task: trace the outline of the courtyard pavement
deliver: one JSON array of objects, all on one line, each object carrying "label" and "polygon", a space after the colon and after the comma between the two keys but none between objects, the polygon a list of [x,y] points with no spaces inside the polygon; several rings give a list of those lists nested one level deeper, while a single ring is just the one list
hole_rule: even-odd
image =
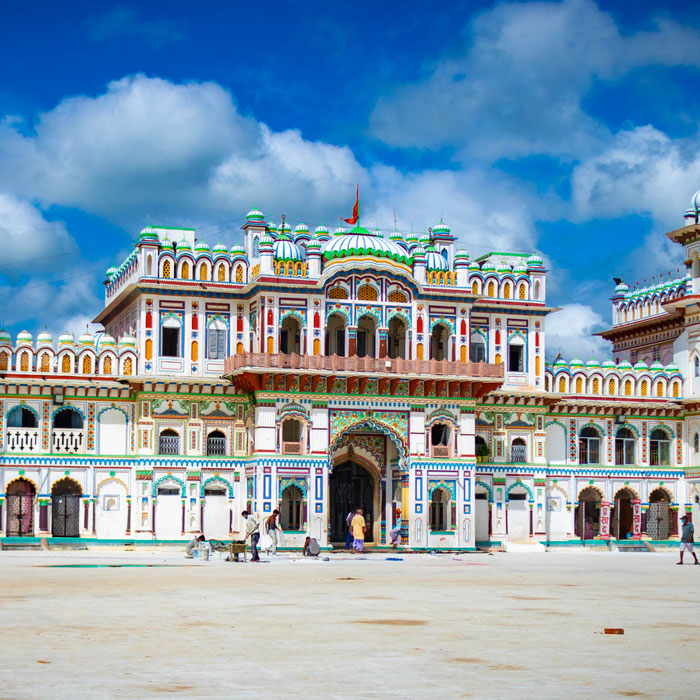
[{"label": "courtyard pavement", "polygon": [[[675,567],[676,553],[572,552],[472,554],[371,554],[362,558],[338,554],[317,560],[286,554],[259,564],[188,560],[176,551],[0,552],[0,698],[393,698],[597,698],[620,697],[697,698],[700,684],[700,566]],[[624,628],[624,635],[604,635],[605,627]]]}]

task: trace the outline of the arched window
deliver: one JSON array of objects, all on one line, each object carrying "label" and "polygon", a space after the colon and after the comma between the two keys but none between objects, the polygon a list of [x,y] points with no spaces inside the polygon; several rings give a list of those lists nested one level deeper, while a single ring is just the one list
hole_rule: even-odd
[{"label": "arched window", "polygon": [[596,395],[599,394],[600,388],[600,382],[598,378],[594,378],[592,388],[592,393]]},{"label": "arched window", "polygon": [[517,334],[510,339],[508,346],[508,371],[521,373],[525,371],[525,343],[522,337]]},{"label": "arched window", "polygon": [[64,408],[55,414],[53,421],[53,427],[56,429],[79,429],[83,428],[83,419],[79,412],[70,408]]},{"label": "arched window", "polygon": [[280,507],[280,525],[284,531],[298,531],[302,530],[304,521],[303,516],[304,504],[303,493],[300,488],[294,485],[290,485],[283,491]]},{"label": "arched window", "polygon": [[680,392],[680,383],[676,381],[674,381],[672,385],[672,397],[675,398],[679,398]]},{"label": "arched window", "polygon": [[470,352],[470,360],[473,362],[486,362],[486,344],[483,336],[479,332],[471,335]]},{"label": "arched window", "polygon": [[49,353],[46,352],[41,355],[40,364],[40,371],[47,372],[51,371],[51,358]]},{"label": "arched window", "polygon": [[565,377],[561,376],[559,380],[559,393],[564,393],[566,390],[566,382]]},{"label": "arched window", "polygon": [[628,428],[621,428],[617,433],[615,440],[615,461],[616,465],[634,465],[635,461],[635,456],[636,438],[632,430]]},{"label": "arched window", "polygon": [[360,357],[376,357],[376,338],[377,322],[374,316],[368,315],[363,315],[358,321],[356,336],[356,354]]},{"label": "arched window", "polygon": [[663,382],[659,381],[657,384],[657,397],[663,397],[664,395],[664,389]]},{"label": "arched window", "polygon": [[525,440],[522,438],[515,438],[511,443],[511,457],[510,461],[513,463],[525,463],[527,460],[527,448]]},{"label": "arched window", "polygon": [[190,268],[189,263],[185,261],[182,265],[181,268],[181,279],[189,279],[190,277]]},{"label": "arched window", "polygon": [[439,360],[446,360],[450,359],[448,356],[450,331],[444,324],[438,323],[433,328],[430,340],[430,359]]},{"label": "arched window", "polygon": [[206,452],[207,456],[222,456],[226,455],[226,436],[221,430],[214,430],[207,435],[206,444]]},{"label": "arched window", "polygon": [[539,281],[536,281],[534,289],[534,296],[535,300],[539,300],[540,298],[540,293],[541,289]]},{"label": "arched window", "polygon": [[22,352],[20,358],[20,371],[26,372],[29,371],[29,352]]},{"label": "arched window", "polygon": [[162,322],[161,329],[161,356],[168,357],[181,357],[181,323],[175,316],[169,316]]},{"label": "arched window", "polygon": [[670,465],[670,456],[671,442],[667,433],[662,428],[655,428],[650,435],[650,464],[653,466],[666,466]]},{"label": "arched window", "polygon": [[631,396],[632,394],[632,384],[631,380],[627,379],[625,382],[624,389],[625,396]]},{"label": "arched window", "polygon": [[608,394],[610,395],[614,395],[615,393],[615,382],[614,378],[610,378],[608,384]]},{"label": "arched window", "polygon": [[697,357],[699,356],[695,356],[694,361],[694,376],[696,377],[700,377],[700,358]]},{"label": "arched window", "polygon": [[526,299],[526,285],[522,283],[519,287],[518,294],[519,299],[522,300]]},{"label": "arched window", "polygon": [[506,299],[510,299],[511,297],[511,285],[507,282],[504,286],[504,298]]},{"label": "arched window", "polygon": [[171,264],[170,260],[166,259],[163,264],[162,271],[162,277],[165,278],[170,278],[171,276]]},{"label": "arched window", "polygon": [[325,355],[332,355],[345,356],[346,320],[344,316],[338,313],[334,313],[327,317],[325,338]]},{"label": "arched window", "polygon": [[696,453],[700,452],[700,434],[696,433],[695,432],[693,440],[694,446],[694,452]]},{"label": "arched window", "polygon": [[431,452],[431,456],[436,457],[451,457],[452,432],[451,427],[447,424],[443,423],[434,423],[430,429]]},{"label": "arched window", "polygon": [[407,295],[402,291],[398,290],[394,290],[389,293],[388,297],[388,301],[394,303],[407,303],[408,301]]},{"label": "arched window", "polygon": [[472,295],[478,295],[479,291],[478,287],[478,283],[475,279],[472,284]]},{"label": "arched window", "polygon": [[600,464],[600,445],[601,441],[600,434],[595,428],[589,427],[581,429],[579,440],[579,464]]},{"label": "arched window", "polygon": [[217,281],[223,282],[226,281],[226,272],[225,267],[222,263],[218,266],[217,277]]},{"label": "arched window", "polygon": [[438,487],[432,493],[430,503],[429,528],[433,531],[447,531],[451,529],[451,494],[446,488]]},{"label": "arched window", "polygon": [[283,421],[281,426],[282,450],[282,454],[300,454],[302,451],[303,425],[301,421],[289,418]]},{"label": "arched window", "polygon": [[63,355],[61,365],[61,372],[65,374],[70,373],[72,369],[72,364],[70,355],[67,353]]},{"label": "arched window", "polygon": [[407,325],[403,318],[397,315],[393,317],[389,323],[387,342],[387,349],[389,357],[393,359],[398,358],[406,359],[406,349]]},{"label": "arched window", "polygon": [[6,371],[8,368],[8,357],[9,357],[8,353],[6,353],[2,352],[1,354],[0,352],[0,370]]},{"label": "arched window", "polygon": [[131,357],[127,357],[124,362],[123,367],[123,375],[128,376],[133,375],[133,361]]},{"label": "arched window", "polygon": [[8,413],[7,420],[7,428],[36,428],[38,424],[36,416],[33,411],[21,406],[17,406]]},{"label": "arched window", "polygon": [[243,281],[243,266],[239,264],[236,268],[235,273],[235,282],[238,283],[242,283]]},{"label": "arched window", "polygon": [[575,389],[577,394],[582,394],[583,392],[583,381],[582,377],[578,376],[576,380],[576,389]]},{"label": "arched window", "polygon": [[204,263],[203,262],[200,266],[199,271],[199,280],[202,281],[207,281],[208,279],[208,266]]},{"label": "arched window", "polygon": [[327,296],[331,299],[348,299],[348,294],[347,290],[340,286],[337,286],[330,289]]},{"label": "arched window", "polygon": [[357,295],[358,300],[363,301],[374,301],[378,300],[378,293],[375,287],[368,285],[363,285],[358,288]]},{"label": "arched window", "polygon": [[648,384],[646,380],[641,381],[641,392],[640,392],[642,397],[646,397],[648,393]]},{"label": "arched window", "polygon": [[493,282],[491,280],[488,285],[488,297],[494,298],[495,294],[495,286]]},{"label": "arched window", "polygon": [[207,328],[207,358],[214,360],[222,360],[226,358],[228,353],[228,331],[225,323],[218,319],[210,322]]},{"label": "arched window", "polygon": [[260,241],[258,236],[256,236],[253,240],[253,257],[258,258],[260,257]]},{"label": "arched window", "polygon": [[172,429],[165,429],[160,433],[158,446],[160,455],[176,455],[180,454],[180,445],[179,441],[180,439],[178,433]]},{"label": "arched window", "polygon": [[112,358],[109,356],[107,356],[104,361],[103,368],[103,374],[108,375],[112,374]]},{"label": "arched window", "polygon": [[82,370],[82,374],[91,374],[92,370],[92,363],[91,358],[88,354],[83,357]]}]

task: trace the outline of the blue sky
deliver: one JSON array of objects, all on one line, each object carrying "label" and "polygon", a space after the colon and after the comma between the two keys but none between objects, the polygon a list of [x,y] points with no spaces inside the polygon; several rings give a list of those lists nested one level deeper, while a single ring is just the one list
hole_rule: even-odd
[{"label": "blue sky", "polygon": [[686,2],[597,4],[591,1],[497,3],[451,2],[319,2],[72,4],[7,2],[2,6],[3,40],[0,44],[0,222],[0,322],[12,331],[68,328],[79,334],[100,307],[104,269],[122,260],[149,214],[156,223],[200,226],[200,236],[211,243],[239,241],[242,216],[254,204],[275,221],[284,212],[290,221],[334,225],[351,208],[355,183],[360,183],[364,222],[387,230],[395,208],[400,229],[422,231],[443,216],[472,257],[491,249],[542,252],[550,266],[549,301],[563,308],[548,321],[548,354],[606,355],[606,346],[588,335],[608,323],[612,275],[634,284],[682,268],[682,255],[662,234],[682,224],[682,214],[700,182],[699,134],[700,7]]}]

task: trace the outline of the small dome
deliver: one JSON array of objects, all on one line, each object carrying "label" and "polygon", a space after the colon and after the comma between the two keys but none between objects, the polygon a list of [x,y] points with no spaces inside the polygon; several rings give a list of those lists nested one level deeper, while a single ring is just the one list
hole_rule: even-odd
[{"label": "small dome", "polygon": [[115,275],[117,271],[117,267],[111,267],[107,269],[106,274],[106,278],[110,279]]},{"label": "small dome", "polygon": [[472,261],[469,265],[469,270],[472,271],[480,271],[481,269],[479,263],[475,261]]},{"label": "small dome", "polygon": [[280,233],[287,233],[291,232],[291,225],[285,222],[280,225],[279,229],[278,229]]},{"label": "small dome", "polygon": [[437,252],[432,247],[426,251],[426,266],[428,270],[439,271],[445,271],[449,270],[449,266],[448,262],[444,256]]},{"label": "small dome", "polygon": [[174,249],[173,244],[170,240],[166,239],[161,243],[161,249],[171,251]]},{"label": "small dome", "polygon": [[552,366],[557,367],[565,367],[568,365],[567,364],[563,357],[559,356],[555,359],[554,365]]},{"label": "small dome", "polygon": [[373,230],[373,235],[377,237],[384,237],[384,234],[377,228],[375,228],[374,232]]},{"label": "small dome", "polygon": [[52,345],[53,341],[51,333],[44,329],[37,337],[37,342],[38,346]]},{"label": "small dome", "polygon": [[623,282],[622,282],[615,287],[615,292],[625,292],[629,291],[629,286]]},{"label": "small dome", "polygon": [[570,365],[571,368],[582,368],[583,366],[583,362],[580,358],[575,358],[571,360]]},{"label": "small dome", "polygon": [[518,264],[513,267],[513,272],[518,275],[526,275],[527,273],[527,266],[523,264]]},{"label": "small dome", "polygon": [[24,330],[17,334],[16,345],[23,344],[32,344],[33,338],[32,334],[27,331],[28,330]]},{"label": "small dome", "polygon": [[324,242],[330,240],[331,236],[327,227],[325,226],[320,226],[315,229],[314,237],[319,241]]},{"label": "small dome", "polygon": [[510,265],[509,264],[501,263],[498,268],[499,275],[500,274],[507,274],[511,273],[512,269]]},{"label": "small dome", "polygon": [[483,265],[483,267],[481,268],[483,272],[495,272],[496,268],[494,264],[490,261],[486,261]]},{"label": "small dome", "polygon": [[81,335],[78,339],[78,345],[81,347],[90,346],[94,346],[94,339],[93,335],[86,331],[85,333]]},{"label": "small dome", "polygon": [[430,241],[431,239],[429,234],[425,233],[420,236],[418,240],[425,248],[430,245]]},{"label": "small dome", "polygon": [[149,226],[141,230],[138,239],[139,242],[144,241],[153,241],[158,242],[158,234],[154,229]]},{"label": "small dome", "polygon": [[99,342],[99,346],[102,347],[112,348],[116,348],[116,342],[113,336],[106,333],[100,337]]},{"label": "small dome", "polygon": [[267,231],[276,234],[278,230],[276,226],[273,222],[268,222],[266,228]]},{"label": "small dome", "polygon": [[417,245],[412,249],[411,254],[417,262],[419,258],[421,262],[425,263],[426,255],[426,251],[421,245]]},{"label": "small dome", "polygon": [[230,254],[232,257],[235,256],[241,256],[241,255],[245,256],[245,250],[244,246],[240,245],[233,245],[230,249]]},{"label": "small dome", "polygon": [[619,363],[618,368],[618,369],[623,370],[631,369],[633,368],[632,364],[628,361],[623,361]]},{"label": "small dome", "polygon": [[303,260],[303,254],[297,245],[285,234],[283,234],[273,243],[273,252],[275,260],[292,261],[299,261]]},{"label": "small dome", "polygon": [[678,367],[675,363],[671,363],[665,367],[666,372],[671,373],[676,373],[680,371]]},{"label": "small dome", "polygon": [[700,189],[694,193],[691,199],[691,202],[689,210],[694,214],[700,213]]},{"label": "small dome", "polygon": [[299,233],[303,232],[305,233],[309,233],[309,229],[307,225],[303,222],[298,224],[295,228],[295,233]]},{"label": "small dome", "polygon": [[458,249],[455,253],[455,260],[465,260],[463,261],[469,260],[469,256],[466,250],[462,249]]},{"label": "small dome", "polygon": [[258,209],[254,207],[254,208],[247,213],[246,218],[249,221],[264,221],[264,214]]},{"label": "small dome", "polygon": [[413,243],[414,244],[419,242],[419,240],[418,235],[411,231],[406,237],[406,241],[409,243]]},{"label": "small dome", "polygon": [[261,236],[260,241],[260,248],[264,247],[269,248],[272,246],[276,239],[271,236],[266,234],[266,235]]},{"label": "small dome", "polygon": [[58,346],[68,346],[66,345],[73,346],[74,344],[74,337],[72,333],[66,331],[58,337]]},{"label": "small dome", "polygon": [[321,250],[322,243],[319,239],[313,238],[308,242],[306,246],[307,250],[307,253],[315,253]]},{"label": "small dome", "polygon": [[657,360],[658,361],[654,361],[650,367],[650,370],[654,372],[661,372],[664,370],[664,366]]},{"label": "small dome", "polygon": [[334,232],[334,236],[338,236],[343,235],[346,233],[346,230],[343,226],[336,228]]},{"label": "small dome", "polygon": [[10,334],[7,330],[3,329],[1,330],[0,331],[0,345],[11,345],[11,336]]},{"label": "small dome", "polygon": [[329,234],[329,230],[325,225],[321,225],[317,227],[316,228],[314,232],[318,237],[318,234]]},{"label": "small dome", "polygon": [[199,253],[204,252],[208,252],[210,251],[210,247],[208,243],[204,241],[198,241],[195,246],[195,252]]},{"label": "small dome", "polygon": [[594,358],[592,358],[586,363],[586,367],[589,369],[599,369],[601,366],[599,362],[599,361]]},{"label": "small dome", "polygon": [[216,253],[224,253],[224,254],[228,252],[228,249],[226,245],[222,243],[218,243],[213,247],[213,251],[216,255]]},{"label": "small dome", "polygon": [[192,250],[190,243],[185,240],[183,240],[177,243],[177,247],[178,255],[184,253],[191,252]]},{"label": "small dome", "polygon": [[650,369],[647,363],[643,361],[639,361],[633,366],[634,370],[638,371],[642,371]]},{"label": "small dome", "polygon": [[448,225],[444,223],[441,218],[439,223],[435,225],[432,230],[434,234],[450,234],[451,230]]},{"label": "small dome", "polygon": [[614,369],[616,366],[615,362],[611,359],[608,359],[603,362],[601,366],[604,369]]},{"label": "small dome", "polygon": [[119,341],[119,345],[120,349],[127,348],[135,348],[136,344],[136,341],[134,337],[130,335],[125,335],[120,337]]}]

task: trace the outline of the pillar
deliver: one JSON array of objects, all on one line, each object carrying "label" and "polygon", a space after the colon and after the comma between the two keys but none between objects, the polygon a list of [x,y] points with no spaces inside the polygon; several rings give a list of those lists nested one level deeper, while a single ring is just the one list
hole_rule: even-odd
[{"label": "pillar", "polygon": [[126,536],[131,536],[131,529],[132,507],[131,497],[127,495],[127,513],[126,532]]},{"label": "pillar", "polygon": [[610,502],[606,501],[602,501],[600,508],[600,539],[610,539],[610,517],[611,511]]},{"label": "pillar", "polygon": [[639,540],[641,539],[641,526],[642,514],[641,499],[633,499],[633,526],[632,539]]}]

